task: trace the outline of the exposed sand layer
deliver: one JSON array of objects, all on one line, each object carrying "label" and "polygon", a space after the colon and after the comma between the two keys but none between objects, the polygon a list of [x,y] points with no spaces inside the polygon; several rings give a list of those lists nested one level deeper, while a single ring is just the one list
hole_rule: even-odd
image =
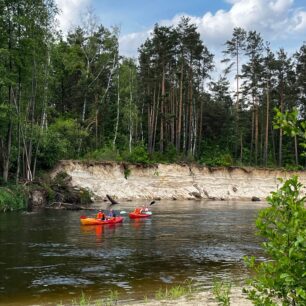
[{"label": "exposed sand layer", "polygon": [[271,191],[275,191],[280,183],[277,178],[282,178],[286,179],[294,175],[298,175],[303,185],[306,186],[306,171],[289,172],[281,170],[229,167],[231,168],[210,168],[198,165],[166,164],[159,164],[147,166],[131,164],[107,162],[93,162],[67,161],[61,161],[51,174],[54,175],[58,172],[65,171],[71,176],[73,185],[90,189],[97,196],[103,198],[108,194],[118,199],[213,199],[221,199],[228,200],[233,199],[248,200],[253,197],[257,197],[263,200],[269,195]]}]

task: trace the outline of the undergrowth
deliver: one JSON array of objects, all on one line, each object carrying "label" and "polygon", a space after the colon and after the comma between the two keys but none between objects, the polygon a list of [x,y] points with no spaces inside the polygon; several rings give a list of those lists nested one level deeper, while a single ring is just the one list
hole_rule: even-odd
[{"label": "undergrowth", "polygon": [[0,211],[4,212],[8,211],[19,210],[25,209],[27,206],[27,201],[26,190],[20,185],[12,185],[8,186],[0,187]]}]

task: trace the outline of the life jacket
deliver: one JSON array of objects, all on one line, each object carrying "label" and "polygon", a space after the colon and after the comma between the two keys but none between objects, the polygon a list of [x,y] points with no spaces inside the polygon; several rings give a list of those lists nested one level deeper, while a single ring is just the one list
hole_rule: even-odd
[{"label": "life jacket", "polygon": [[136,214],[140,214],[142,210],[141,208],[135,208],[134,213]]},{"label": "life jacket", "polygon": [[100,212],[99,211],[96,217],[98,219],[102,219],[104,215],[104,213]]}]

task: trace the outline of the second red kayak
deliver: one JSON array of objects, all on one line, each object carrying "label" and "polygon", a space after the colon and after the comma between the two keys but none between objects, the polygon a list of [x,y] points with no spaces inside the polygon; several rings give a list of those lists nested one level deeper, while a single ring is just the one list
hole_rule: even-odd
[{"label": "second red kayak", "polygon": [[81,224],[84,225],[96,225],[113,224],[120,223],[123,221],[123,217],[115,217],[104,220],[96,219],[97,218],[92,218],[84,216],[81,216],[80,219]]},{"label": "second red kayak", "polygon": [[143,218],[147,218],[151,216],[151,214],[145,213],[139,213],[131,212],[130,214],[129,212],[129,217],[132,219]]}]

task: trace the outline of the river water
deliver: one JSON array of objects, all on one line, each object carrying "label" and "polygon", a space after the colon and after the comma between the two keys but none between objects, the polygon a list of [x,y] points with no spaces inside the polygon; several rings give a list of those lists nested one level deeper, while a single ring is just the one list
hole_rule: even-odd
[{"label": "river water", "polygon": [[[153,216],[148,220],[130,220],[126,214],[122,224],[98,226],[81,226],[79,220],[80,215],[94,213],[90,211],[75,211],[45,210],[33,213],[12,213],[0,214],[0,305],[54,305],[78,299],[82,292],[94,299],[108,295],[110,290],[117,290],[120,299],[130,300],[153,296],[159,288],[180,284],[187,280],[192,280],[195,285],[203,289],[209,288],[215,278],[227,279],[239,284],[247,275],[242,258],[246,255],[262,256],[259,239],[255,234],[254,222],[258,211],[266,204],[249,202],[187,201],[161,201],[152,206]],[[118,211],[131,211],[137,203],[118,204]],[[95,203],[95,207],[106,207],[106,203]]]}]

